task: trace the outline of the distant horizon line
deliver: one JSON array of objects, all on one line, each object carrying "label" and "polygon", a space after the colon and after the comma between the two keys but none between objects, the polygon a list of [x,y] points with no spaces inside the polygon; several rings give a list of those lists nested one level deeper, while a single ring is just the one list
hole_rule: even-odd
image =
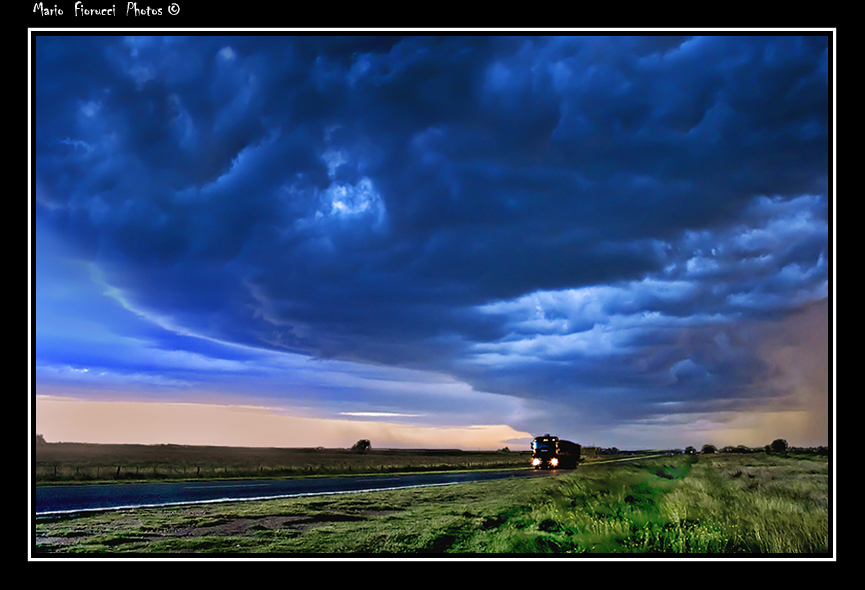
[{"label": "distant horizon line", "polygon": [[[321,445],[311,446],[289,446],[283,447],[277,446],[198,444],[170,443],[117,443],[70,441],[58,441],[50,442],[44,440],[33,446],[48,445],[63,445],[120,446],[153,446],[199,448],[215,448],[238,449],[250,448],[257,449],[302,450],[351,450],[351,447],[326,447]],[[507,446],[500,449],[477,449],[453,447],[371,447],[368,451],[384,451],[388,450],[411,451],[449,451],[472,452],[502,452]],[[676,446],[632,449],[621,449],[614,446],[608,447],[581,445],[583,449],[615,449],[622,452],[649,452],[679,450],[683,451],[688,448],[698,449],[692,445],[681,447]],[[771,445],[767,444],[759,447],[751,447],[744,445],[714,447],[718,451],[727,448],[745,448],[749,450],[762,450]],[[787,445],[791,449],[810,449],[829,448],[829,444],[803,446]],[[530,449],[513,451],[509,449],[509,452],[530,452]]]}]

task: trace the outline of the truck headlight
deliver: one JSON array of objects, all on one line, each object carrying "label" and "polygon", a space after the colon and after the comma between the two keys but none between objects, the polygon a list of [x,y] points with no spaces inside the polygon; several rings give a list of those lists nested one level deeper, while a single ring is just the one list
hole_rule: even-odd
[{"label": "truck headlight", "polygon": [[535,467],[539,466],[541,463],[540,459],[538,458],[533,458],[531,464]]},{"label": "truck headlight", "polygon": [[554,457],[550,461],[550,465],[553,467],[557,467],[559,463],[558,459]]}]

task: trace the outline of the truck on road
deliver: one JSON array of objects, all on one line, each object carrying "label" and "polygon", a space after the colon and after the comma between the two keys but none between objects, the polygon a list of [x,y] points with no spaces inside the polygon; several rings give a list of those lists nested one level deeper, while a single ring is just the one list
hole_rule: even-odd
[{"label": "truck on road", "polygon": [[531,444],[532,454],[531,464],[534,469],[576,468],[580,461],[581,445],[547,434],[534,438]]}]

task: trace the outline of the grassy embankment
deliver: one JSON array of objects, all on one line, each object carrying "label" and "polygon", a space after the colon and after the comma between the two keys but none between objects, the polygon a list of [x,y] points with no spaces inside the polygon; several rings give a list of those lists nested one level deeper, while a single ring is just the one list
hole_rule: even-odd
[{"label": "grassy embankment", "polygon": [[491,554],[579,553],[594,554],[817,554],[829,552],[828,460],[824,457],[790,458],[762,454],[679,456],[612,464],[586,465],[557,477],[503,480],[432,488],[154,510],[135,510],[36,523],[37,553],[136,553],[267,554],[276,555]]}]

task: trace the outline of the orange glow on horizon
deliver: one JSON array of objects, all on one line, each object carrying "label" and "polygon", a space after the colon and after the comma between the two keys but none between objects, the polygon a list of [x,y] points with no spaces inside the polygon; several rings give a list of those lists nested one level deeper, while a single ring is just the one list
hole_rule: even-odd
[{"label": "orange glow on horizon", "polygon": [[371,439],[374,448],[456,448],[468,450],[496,450],[509,445],[513,448],[515,439],[531,440],[531,434],[517,431],[506,425],[490,425],[459,427],[437,427],[408,425],[378,421],[344,420],[317,418],[303,418],[273,413],[264,407],[197,403],[173,403],[117,401],[83,401],[65,397],[37,395],[35,408],[37,433],[42,434],[48,442],[72,442],[128,444],[166,444],[287,448],[306,447],[348,448],[361,439]]}]

